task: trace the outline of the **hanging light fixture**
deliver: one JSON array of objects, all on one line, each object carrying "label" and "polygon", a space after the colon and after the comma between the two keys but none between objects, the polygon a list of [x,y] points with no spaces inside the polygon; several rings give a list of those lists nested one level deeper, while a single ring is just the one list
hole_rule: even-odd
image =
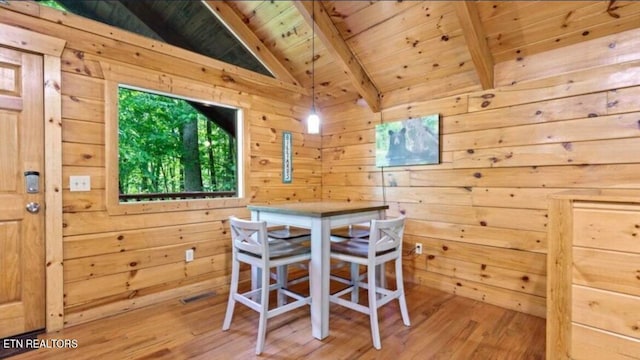
[{"label": "hanging light fixture", "polygon": [[310,113],[307,119],[307,129],[308,133],[313,134],[320,134],[320,119],[316,112],[315,103],[315,65],[314,67],[315,59],[315,3],[316,2],[312,1],[312,56],[311,60],[312,70],[312,108]]}]

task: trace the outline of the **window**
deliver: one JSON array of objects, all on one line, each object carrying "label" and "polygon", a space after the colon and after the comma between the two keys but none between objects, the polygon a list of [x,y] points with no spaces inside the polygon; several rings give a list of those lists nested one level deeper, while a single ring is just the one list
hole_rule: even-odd
[{"label": "window", "polygon": [[213,88],[208,84],[177,76],[108,63],[103,69],[105,77],[105,165],[106,209],[112,215],[152,213],[187,210],[232,208],[245,206],[248,201],[245,197],[248,191],[246,177],[250,167],[248,134],[244,116],[244,97],[237,96],[237,92],[221,88]]},{"label": "window", "polygon": [[120,202],[169,200],[202,198],[233,197],[237,196],[238,187],[237,166],[237,109],[218,106],[199,101],[189,100],[124,86],[118,86],[118,182]]}]

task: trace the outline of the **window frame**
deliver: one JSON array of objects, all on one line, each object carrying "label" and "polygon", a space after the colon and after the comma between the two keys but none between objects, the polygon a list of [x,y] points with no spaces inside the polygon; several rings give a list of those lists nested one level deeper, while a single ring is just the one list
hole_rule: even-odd
[{"label": "window frame", "polygon": [[[247,206],[248,202],[247,195],[249,190],[247,181],[250,167],[249,148],[249,134],[246,117],[247,111],[239,99],[223,89],[214,88],[210,85],[179,77],[163,74],[155,77],[153,73],[146,74],[137,69],[121,67],[115,69],[112,65],[105,73],[105,126],[106,176],[105,182],[106,192],[106,204],[107,212],[112,215],[136,214],[237,207]],[[119,195],[119,167],[118,156],[119,152],[118,119],[119,113],[118,92],[120,86],[166,96],[237,109],[237,183],[237,196],[228,198],[189,199],[173,200],[131,202],[120,202]]]}]

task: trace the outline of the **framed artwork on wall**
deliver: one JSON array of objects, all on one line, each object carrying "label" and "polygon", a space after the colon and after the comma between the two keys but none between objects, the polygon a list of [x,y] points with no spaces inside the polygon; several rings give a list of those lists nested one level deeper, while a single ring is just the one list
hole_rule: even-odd
[{"label": "framed artwork on wall", "polygon": [[282,182],[288,184],[292,183],[292,161],[293,163],[292,154],[292,134],[288,131],[284,131],[282,137],[282,156],[283,160],[282,167]]},{"label": "framed artwork on wall", "polygon": [[434,114],[426,116],[381,124],[376,126],[376,166],[380,167],[389,166],[399,166],[429,164],[438,164],[440,161],[440,154],[439,131],[440,127],[439,114]]}]

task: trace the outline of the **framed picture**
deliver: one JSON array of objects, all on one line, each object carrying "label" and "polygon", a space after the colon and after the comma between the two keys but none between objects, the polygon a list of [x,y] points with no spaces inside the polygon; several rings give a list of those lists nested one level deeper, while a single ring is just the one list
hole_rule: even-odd
[{"label": "framed picture", "polygon": [[282,182],[287,184],[292,183],[292,161],[293,163],[292,154],[292,134],[288,131],[284,131],[282,137],[282,155],[283,159],[282,164]]},{"label": "framed picture", "polygon": [[428,164],[438,164],[440,160],[440,155],[439,132],[440,127],[439,120],[439,114],[434,114],[413,119],[409,119],[381,124],[376,126],[376,166],[380,167],[389,166],[398,166]]}]

